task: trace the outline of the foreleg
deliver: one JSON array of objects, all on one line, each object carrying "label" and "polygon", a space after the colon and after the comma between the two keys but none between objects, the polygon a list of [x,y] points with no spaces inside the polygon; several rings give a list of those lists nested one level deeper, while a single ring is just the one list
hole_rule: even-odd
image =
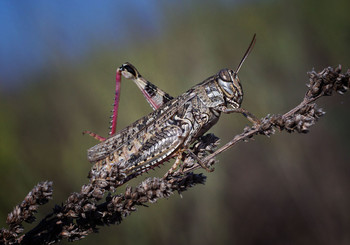
[{"label": "foreleg", "polygon": [[224,107],[220,108],[220,111],[227,114],[234,113],[240,113],[245,116],[248,120],[254,124],[259,124],[261,123],[259,119],[254,115],[245,109],[243,108],[231,108]]}]

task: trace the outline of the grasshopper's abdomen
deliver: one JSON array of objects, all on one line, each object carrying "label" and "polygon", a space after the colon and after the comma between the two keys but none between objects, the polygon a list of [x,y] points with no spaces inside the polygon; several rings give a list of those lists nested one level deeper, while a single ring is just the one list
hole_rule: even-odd
[{"label": "grasshopper's abdomen", "polygon": [[169,124],[170,120],[167,127],[151,128],[144,132],[138,133],[135,138],[115,151],[111,153],[105,158],[94,163],[93,171],[99,175],[102,173],[107,173],[107,175],[111,173],[113,169],[117,168],[123,171],[121,172],[126,178],[131,175],[135,176],[147,171],[162,163],[173,155],[182,143],[181,135],[183,132],[182,128]]},{"label": "grasshopper's abdomen", "polygon": [[127,169],[127,173],[136,173],[134,172],[142,173],[155,166],[162,163],[166,159],[176,152],[177,148],[181,145],[182,141],[181,136],[183,134],[183,130],[179,127],[174,125],[170,125],[163,129],[157,130],[141,147],[136,154],[132,154],[129,159],[124,163]]},{"label": "grasshopper's abdomen", "polygon": [[176,123],[174,118],[177,114],[176,111],[181,107],[180,102],[184,100],[175,100],[168,103],[162,107],[134,123],[120,132],[88,150],[88,158],[94,165],[95,172],[110,172],[113,167],[117,165],[126,175],[137,172],[141,173],[159,164],[176,151],[182,141],[180,139],[184,131]]}]

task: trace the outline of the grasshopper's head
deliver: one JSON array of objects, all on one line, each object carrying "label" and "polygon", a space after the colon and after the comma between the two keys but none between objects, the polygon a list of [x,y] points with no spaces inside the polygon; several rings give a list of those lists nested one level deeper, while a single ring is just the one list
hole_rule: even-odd
[{"label": "grasshopper's head", "polygon": [[120,67],[118,69],[125,78],[130,79],[135,79],[140,76],[140,75],[136,68],[131,64],[127,62]]},{"label": "grasshopper's head", "polygon": [[226,101],[233,107],[235,108],[239,108],[242,102],[243,98],[243,91],[237,73],[230,69],[223,69],[219,71],[217,79],[218,84],[225,97]]},{"label": "grasshopper's head", "polygon": [[230,105],[234,108],[239,108],[242,102],[243,98],[243,92],[241,84],[238,75],[239,70],[251,51],[255,43],[256,39],[256,35],[254,34],[253,38],[246,52],[240,62],[236,70],[236,71],[229,69],[221,69],[217,75],[217,79],[216,80],[228,103]]}]

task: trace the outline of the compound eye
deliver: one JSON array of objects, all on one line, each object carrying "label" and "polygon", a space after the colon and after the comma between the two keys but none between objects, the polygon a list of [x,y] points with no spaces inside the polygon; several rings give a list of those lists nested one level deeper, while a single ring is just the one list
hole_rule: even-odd
[{"label": "compound eye", "polygon": [[222,81],[229,82],[231,81],[231,77],[229,72],[228,69],[222,69],[219,73],[219,77]]}]

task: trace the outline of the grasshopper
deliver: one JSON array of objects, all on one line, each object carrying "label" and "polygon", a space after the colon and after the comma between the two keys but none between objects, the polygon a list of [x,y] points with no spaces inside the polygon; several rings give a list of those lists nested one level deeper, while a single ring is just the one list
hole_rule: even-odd
[{"label": "grasshopper", "polygon": [[[200,144],[204,142],[204,135],[211,127],[217,123],[221,113],[241,113],[250,121],[255,124],[260,122],[250,113],[241,107],[243,92],[238,76],[238,72],[254,46],[256,40],[255,34],[236,71],[229,69],[222,69],[216,74],[208,78],[178,97],[174,98],[145,79],[141,75],[133,65],[126,63],[117,69],[116,82],[117,80],[116,92],[110,136],[107,139],[89,131],[84,131],[102,142],[88,149],[88,160],[93,164],[92,173],[105,173],[100,175],[93,174],[94,177],[99,176],[103,179],[108,178],[110,172],[115,168],[121,169],[123,177],[119,183],[122,184],[134,177],[148,171],[170,159],[175,158],[175,162],[166,175],[170,174],[177,169],[182,161],[189,157],[195,160],[200,166],[209,171],[208,163],[202,162],[198,153],[194,153],[192,145],[196,142]],[[115,134],[120,88],[120,82],[121,76],[136,83],[154,111],[125,128],[119,132]],[[209,143],[217,142],[217,138],[212,138]]]}]

